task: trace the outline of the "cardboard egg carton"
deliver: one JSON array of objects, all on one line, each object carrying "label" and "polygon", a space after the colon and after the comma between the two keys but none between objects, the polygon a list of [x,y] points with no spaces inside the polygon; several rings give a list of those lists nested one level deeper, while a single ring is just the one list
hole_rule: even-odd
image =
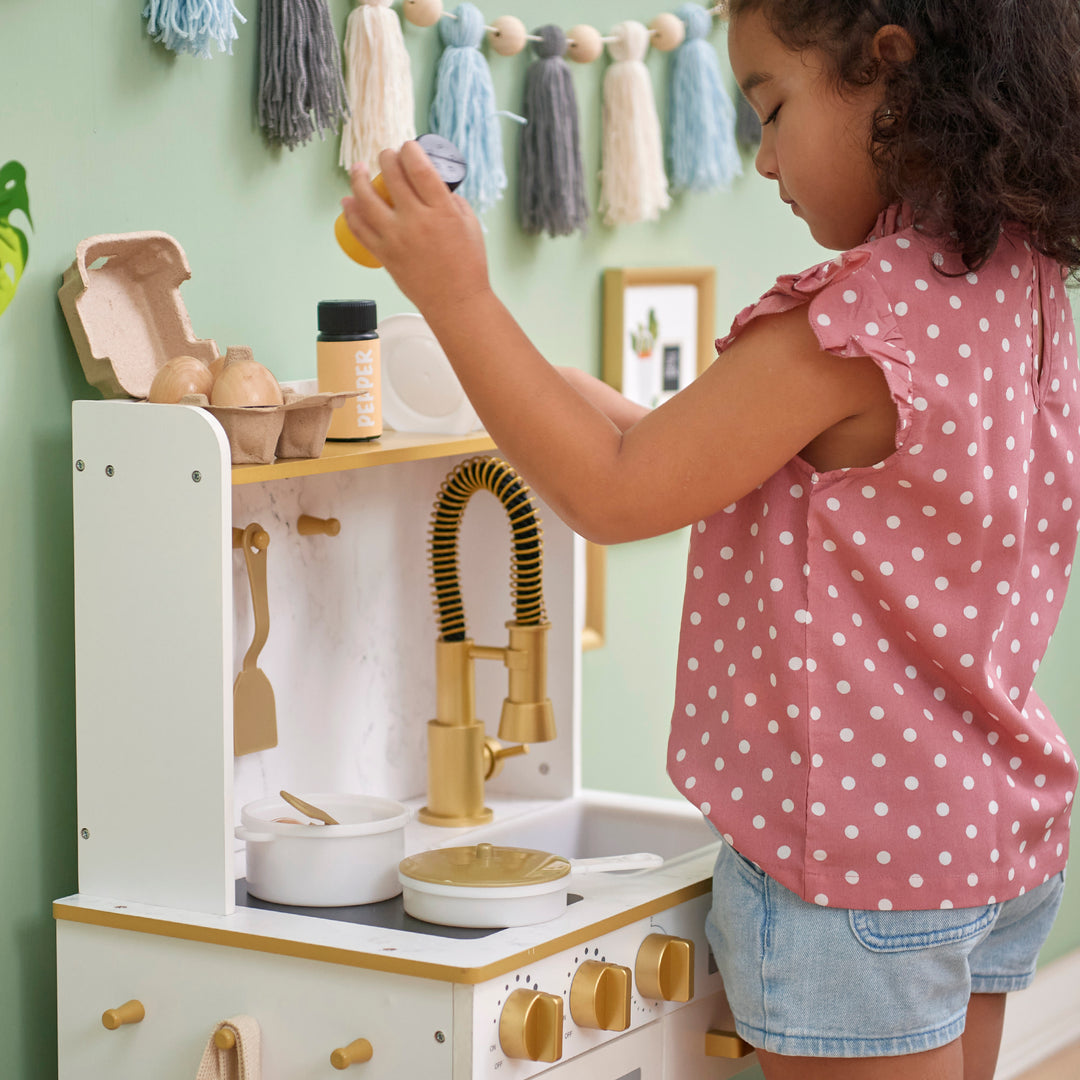
[{"label": "cardboard egg carton", "polygon": [[[178,241],[164,232],[144,231],[122,234],[102,234],[79,242],[74,260],[64,273],[58,295],[86,379],[106,398],[146,399],[159,367],[175,356],[192,356],[209,365],[220,355],[215,341],[196,337],[179,288],[191,275],[190,265]],[[233,463],[270,463],[277,458],[318,457],[322,451],[333,410],[349,396],[343,392],[303,395],[284,387],[285,404],[267,407],[213,407],[204,395],[193,395],[180,403],[205,407],[222,425],[229,440]]]}]

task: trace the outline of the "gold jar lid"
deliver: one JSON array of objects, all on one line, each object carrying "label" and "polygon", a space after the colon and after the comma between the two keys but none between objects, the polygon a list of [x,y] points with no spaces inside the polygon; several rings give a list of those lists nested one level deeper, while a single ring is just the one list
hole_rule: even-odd
[{"label": "gold jar lid", "polygon": [[418,881],[441,885],[487,887],[506,887],[543,884],[556,881],[570,874],[571,866],[567,859],[546,852],[516,847],[499,847],[484,842],[474,846],[434,849],[407,857],[398,865],[402,874]]}]

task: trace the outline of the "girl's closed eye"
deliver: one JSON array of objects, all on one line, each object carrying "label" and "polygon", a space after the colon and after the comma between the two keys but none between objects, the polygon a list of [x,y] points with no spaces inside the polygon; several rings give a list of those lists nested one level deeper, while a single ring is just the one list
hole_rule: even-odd
[{"label": "girl's closed eye", "polygon": [[776,120],[781,107],[779,103],[762,122],[762,127],[768,126]]}]

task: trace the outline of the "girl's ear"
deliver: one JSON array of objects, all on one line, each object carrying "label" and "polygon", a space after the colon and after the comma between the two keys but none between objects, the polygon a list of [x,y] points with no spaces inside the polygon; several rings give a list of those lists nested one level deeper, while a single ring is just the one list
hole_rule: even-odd
[{"label": "girl's ear", "polygon": [[880,28],[876,33],[871,44],[871,57],[883,64],[894,67],[904,66],[914,58],[916,51],[915,42],[907,30],[897,24],[889,24]]}]

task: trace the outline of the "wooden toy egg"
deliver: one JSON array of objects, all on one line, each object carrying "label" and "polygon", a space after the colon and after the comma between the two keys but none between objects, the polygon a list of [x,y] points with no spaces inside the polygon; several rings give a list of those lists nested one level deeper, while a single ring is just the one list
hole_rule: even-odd
[{"label": "wooden toy egg", "polygon": [[664,52],[672,51],[682,44],[685,38],[686,30],[685,24],[677,15],[669,13],[663,13],[656,16],[649,24],[649,28],[652,32],[652,45],[657,49]]},{"label": "wooden toy egg", "polygon": [[227,351],[222,371],[214,383],[210,397],[211,405],[221,407],[281,406],[284,400],[281,389],[274,375],[265,367],[254,360],[252,350],[247,347],[231,347]]},{"label": "wooden toy egg", "polygon": [[505,15],[495,19],[488,34],[488,40],[493,50],[501,56],[508,57],[517,55],[524,49],[527,41],[527,32],[524,23],[516,17],[511,15]]},{"label": "wooden toy egg", "polygon": [[168,360],[158,370],[151,384],[148,397],[149,402],[171,404],[178,403],[183,397],[193,394],[210,394],[214,379],[211,369],[201,360],[187,355],[181,355]]},{"label": "wooden toy egg", "polygon": [[404,17],[412,24],[419,27],[429,27],[437,23],[442,16],[443,12],[442,0],[405,0],[403,7]]},{"label": "wooden toy egg", "polygon": [[567,33],[568,45],[567,54],[571,60],[580,63],[590,63],[599,58],[603,51],[603,42],[600,34],[594,27],[584,24],[572,27]]}]

